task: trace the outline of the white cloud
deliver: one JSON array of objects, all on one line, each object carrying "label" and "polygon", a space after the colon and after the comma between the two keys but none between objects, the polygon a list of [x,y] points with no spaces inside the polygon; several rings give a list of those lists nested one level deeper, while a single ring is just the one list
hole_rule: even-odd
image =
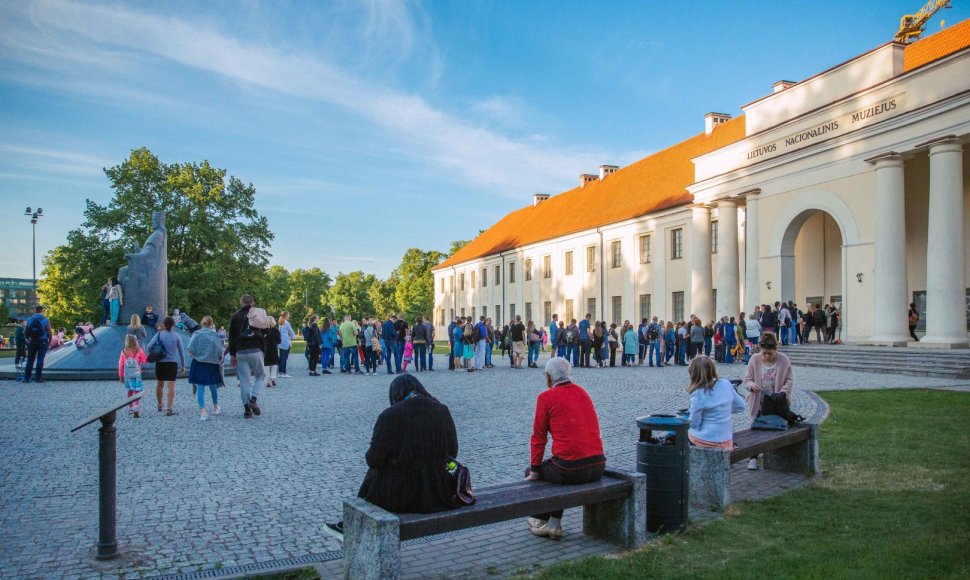
[{"label": "white cloud", "polygon": [[102,168],[113,165],[110,161],[96,156],[76,152],[34,147],[28,147],[14,144],[0,143],[0,151],[7,154],[2,164],[21,168],[38,170],[44,173],[60,173],[103,176]]},{"label": "white cloud", "polygon": [[[117,73],[126,67],[143,72],[160,68],[167,61],[189,69],[212,73],[246,86],[336,106],[356,114],[379,127],[413,157],[430,163],[471,185],[515,197],[534,190],[552,190],[572,182],[571,176],[617,156],[554,145],[533,136],[517,139],[478,125],[458,115],[433,106],[423,97],[356,76],[325,55],[285,52],[264,41],[246,41],[206,24],[206,19],[190,20],[133,10],[126,5],[111,6],[60,0],[43,0],[29,4],[9,3],[0,8],[0,26],[18,31],[2,41],[4,57],[31,66],[57,70],[78,67],[96,74]],[[414,41],[407,31],[414,29],[405,5],[398,2],[373,2],[367,32],[378,35],[393,31],[409,51]],[[485,98],[482,106],[496,114],[512,115],[515,103]]]}]

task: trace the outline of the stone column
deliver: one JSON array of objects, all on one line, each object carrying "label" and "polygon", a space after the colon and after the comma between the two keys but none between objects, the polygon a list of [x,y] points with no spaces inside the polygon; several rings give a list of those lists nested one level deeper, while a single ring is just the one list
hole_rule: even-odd
[{"label": "stone column", "polygon": [[740,287],[738,233],[737,202],[731,198],[717,201],[719,232],[717,280],[717,293],[716,316],[738,316],[740,309]]},{"label": "stone column", "polygon": [[875,165],[875,248],[873,313],[873,333],[868,343],[890,346],[904,346],[910,341],[907,314],[909,301],[907,283],[904,175],[904,163],[902,157],[894,151],[866,160]]},{"label": "stone column", "polygon": [[692,212],[692,223],[690,253],[691,291],[690,312],[685,312],[685,318],[694,313],[704,321],[713,319],[714,311],[712,301],[713,288],[712,283],[711,242],[711,222],[710,207],[698,204],[691,206]]},{"label": "stone column", "polygon": [[923,144],[929,148],[930,172],[928,249],[927,254],[927,293],[926,334],[917,345],[926,347],[949,348],[966,348],[968,344],[966,324],[964,240],[964,220],[962,169],[962,144],[952,135]]},{"label": "stone column", "polygon": [[753,190],[745,193],[746,205],[746,214],[745,221],[746,225],[745,244],[745,288],[743,304],[746,312],[754,312],[754,306],[760,304],[759,247],[759,224],[758,207],[760,190]]}]

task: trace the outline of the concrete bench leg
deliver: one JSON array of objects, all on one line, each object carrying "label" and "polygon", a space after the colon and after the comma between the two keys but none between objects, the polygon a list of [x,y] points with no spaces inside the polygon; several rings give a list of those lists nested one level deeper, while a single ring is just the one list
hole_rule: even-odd
[{"label": "concrete bench leg", "polygon": [[766,469],[792,473],[803,473],[807,475],[814,475],[819,473],[819,453],[818,448],[819,436],[819,425],[812,424],[810,435],[808,440],[764,453],[764,464]]},{"label": "concrete bench leg", "polygon": [[605,471],[607,476],[632,482],[633,488],[631,495],[624,499],[600,503],[584,506],[584,533],[592,537],[603,539],[619,544],[626,548],[632,548],[644,545],[647,541],[646,526],[646,474]]},{"label": "concrete bench leg", "polygon": [[726,506],[730,504],[730,452],[726,450],[702,448],[690,446],[689,451],[689,495],[691,505],[703,509],[715,511],[723,511]]},{"label": "concrete bench leg", "polygon": [[345,578],[356,580],[398,579],[400,575],[400,532],[399,518],[394,514],[386,511],[360,498],[355,498],[344,502],[343,514],[344,530],[344,541],[343,545]]}]

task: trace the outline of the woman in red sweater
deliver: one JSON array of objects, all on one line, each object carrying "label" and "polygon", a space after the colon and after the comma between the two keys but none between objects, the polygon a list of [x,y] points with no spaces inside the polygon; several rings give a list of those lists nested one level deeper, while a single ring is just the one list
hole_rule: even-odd
[{"label": "woman in red sweater", "polygon": [[[554,357],[545,365],[545,375],[548,389],[539,395],[537,399],[531,446],[531,464],[526,480],[541,480],[559,484],[580,484],[594,482],[602,477],[606,462],[601,439],[597,415],[592,401],[586,390],[571,381],[571,364],[564,358]],[[533,516],[528,519],[532,534],[559,540],[562,536],[561,520],[563,511],[559,511]],[[553,438],[551,458],[542,461],[549,434]]]}]

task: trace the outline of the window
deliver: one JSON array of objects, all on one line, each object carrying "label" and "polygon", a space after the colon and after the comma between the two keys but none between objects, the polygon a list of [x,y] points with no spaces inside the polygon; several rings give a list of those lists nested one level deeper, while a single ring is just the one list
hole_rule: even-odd
[{"label": "window", "polygon": [[590,246],[586,248],[586,272],[595,272],[595,246]]},{"label": "window", "polygon": [[612,265],[613,268],[620,268],[622,264],[621,241],[617,240],[611,243]]},{"label": "window", "polygon": [[460,314],[464,319],[465,315],[465,308],[461,308],[460,310]]},{"label": "window", "polygon": [[449,309],[450,315],[450,320],[453,321],[454,321],[456,317],[454,308],[450,308],[452,309]]},{"label": "window", "polygon": [[712,300],[711,304],[714,305],[716,312],[717,306],[717,289],[712,289]]},{"label": "window", "polygon": [[471,316],[473,320],[478,320],[476,316],[476,307],[472,307],[471,310]]},{"label": "window", "polygon": [[476,287],[476,272],[473,270],[470,275],[470,288],[472,288]]},{"label": "window", "polygon": [[516,309],[515,304],[509,304],[509,318],[510,322],[514,322],[516,314]]},{"label": "window", "polygon": [[612,323],[619,325],[622,321],[622,296],[612,296]]},{"label": "window", "polygon": [[443,293],[444,293],[445,289],[445,280],[443,276],[441,279],[440,277],[440,292]]},{"label": "window", "polygon": [[552,269],[551,260],[551,256],[548,255],[543,257],[543,278],[547,279],[551,278]]},{"label": "window", "polygon": [[552,318],[552,305],[551,301],[546,301],[543,306],[544,314],[544,320],[543,318],[544,323],[551,322]]},{"label": "window", "polygon": [[526,258],[523,265],[524,271],[524,281],[532,281],[532,258]]},{"label": "window", "polygon": [[449,277],[449,286],[452,293],[455,289],[455,278],[453,275]]},{"label": "window", "polygon": [[515,283],[515,262],[512,262],[508,264],[509,271],[508,274],[508,281],[510,284]]},{"label": "window", "polygon": [[639,310],[640,318],[649,320],[652,318],[651,313],[651,294],[641,294],[639,297]]},{"label": "window", "polygon": [[672,292],[672,305],[673,321],[676,322],[684,321],[684,291]]},{"label": "window", "polygon": [[488,316],[487,305],[483,305],[482,308],[482,316],[488,318]]},{"label": "window", "polygon": [[683,256],[683,229],[679,228],[671,231],[671,259],[681,259]]},{"label": "window", "polygon": [[460,279],[459,288],[463,292],[465,288],[465,275],[466,274],[462,273],[458,276],[460,276],[459,281]]},{"label": "window", "polygon": [[501,305],[495,305],[495,318],[494,325],[498,326],[502,325],[502,310]]},{"label": "window", "polygon": [[574,307],[574,301],[571,299],[567,299],[565,302],[565,316],[564,320],[567,325],[575,318]]},{"label": "window", "polygon": [[587,298],[587,309],[586,314],[592,315],[594,320],[598,318],[596,311],[596,298]]},{"label": "window", "polygon": [[532,303],[530,302],[526,302],[525,305],[525,320],[527,321],[532,320]]},{"label": "window", "polygon": [[640,237],[640,263],[651,263],[651,236],[645,235]]},{"label": "window", "polygon": [[439,309],[438,324],[440,326],[446,326],[445,321],[445,311],[442,307],[442,309]]},{"label": "window", "polygon": [[487,284],[487,268],[482,268],[481,271],[481,286],[486,288]]},{"label": "window", "polygon": [[501,266],[499,265],[495,265],[494,268],[494,277],[493,284],[497,286],[498,285],[500,284],[501,270]]},{"label": "window", "polygon": [[718,221],[715,220],[711,222],[711,241],[712,239],[711,252],[712,254],[716,254],[718,250]]},{"label": "window", "polygon": [[565,275],[573,275],[573,251],[567,251],[564,256],[565,266]]}]

